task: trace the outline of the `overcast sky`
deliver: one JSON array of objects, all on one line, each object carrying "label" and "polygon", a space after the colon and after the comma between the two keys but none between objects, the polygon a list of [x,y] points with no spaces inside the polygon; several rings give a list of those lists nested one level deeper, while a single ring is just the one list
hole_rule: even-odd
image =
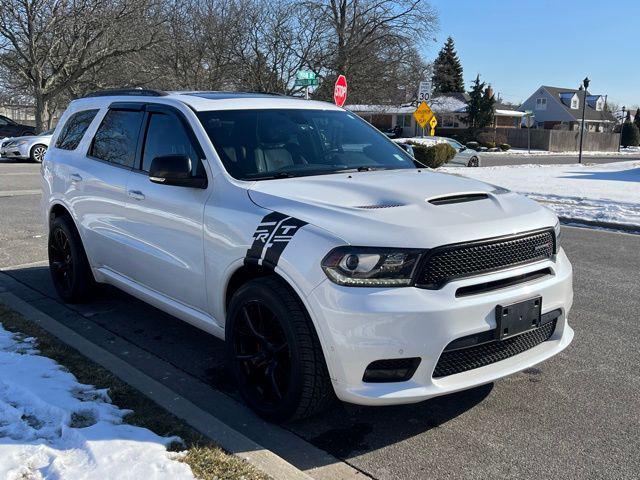
[{"label": "overcast sky", "polygon": [[467,88],[478,73],[499,92],[504,100],[516,103],[526,100],[541,84],[576,89],[587,74],[591,80],[590,93],[608,95],[609,100],[629,107],[640,105],[640,0],[612,0],[608,1],[580,0],[430,0],[440,14],[440,29],[437,35],[437,43],[427,49],[426,58],[433,60],[447,37],[453,36],[464,70],[464,80]]}]

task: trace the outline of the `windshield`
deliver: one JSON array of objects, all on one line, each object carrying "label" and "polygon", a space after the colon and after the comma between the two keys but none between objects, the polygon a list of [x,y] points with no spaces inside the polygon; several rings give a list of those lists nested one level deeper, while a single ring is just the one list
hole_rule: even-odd
[{"label": "windshield", "polygon": [[452,139],[446,139],[447,142],[453,147],[457,150],[461,150],[463,146],[463,145],[456,141]]},{"label": "windshield", "polygon": [[305,109],[264,109],[258,110],[212,111],[198,113],[199,117],[226,169],[235,179],[254,180],[326,174],[352,170],[403,169],[415,168],[412,158],[362,119],[348,112]]}]

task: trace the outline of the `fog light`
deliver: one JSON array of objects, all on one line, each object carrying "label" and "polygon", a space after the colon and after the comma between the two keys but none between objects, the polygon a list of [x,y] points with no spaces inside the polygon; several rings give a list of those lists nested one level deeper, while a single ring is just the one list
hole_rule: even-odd
[{"label": "fog light", "polygon": [[370,383],[383,383],[407,381],[412,377],[421,361],[419,357],[396,359],[387,359],[374,361],[367,367],[363,376],[363,381]]}]

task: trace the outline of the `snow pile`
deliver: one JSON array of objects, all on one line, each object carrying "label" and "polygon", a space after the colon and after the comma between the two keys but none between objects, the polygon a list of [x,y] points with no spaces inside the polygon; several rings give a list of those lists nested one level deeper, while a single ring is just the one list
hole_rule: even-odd
[{"label": "snow pile", "polygon": [[[557,152],[542,150],[538,150],[532,149],[530,153],[527,148],[512,148],[507,151],[488,152],[484,152],[483,155],[521,155],[544,156],[573,156],[578,157],[579,153],[578,151],[571,151]],[[609,156],[632,155],[636,155],[640,154],[640,147],[627,147],[625,148],[621,148],[621,152],[613,151],[584,151],[582,155],[586,157],[591,156]]]},{"label": "snow pile", "polygon": [[442,168],[438,171],[454,173],[505,187],[516,192],[523,193],[554,210],[559,216],[571,219],[614,223],[640,227],[640,160],[599,165],[574,164],[570,165],[530,165],[472,168]]},{"label": "snow pile", "polygon": [[391,140],[397,143],[408,143],[419,144],[427,146],[432,146],[438,143],[446,143],[446,139],[443,137],[414,137],[410,138],[397,138]]},{"label": "snow pile", "polygon": [[111,404],[106,391],[78,383],[74,376],[52,360],[38,355],[33,338],[22,339],[4,329],[0,323],[0,480],[80,479],[124,479],[139,480],[168,479],[177,480],[194,478],[189,467],[175,459],[176,455],[167,452],[166,445],[177,438],[162,438],[146,429],[123,424],[122,419],[127,412]]}]

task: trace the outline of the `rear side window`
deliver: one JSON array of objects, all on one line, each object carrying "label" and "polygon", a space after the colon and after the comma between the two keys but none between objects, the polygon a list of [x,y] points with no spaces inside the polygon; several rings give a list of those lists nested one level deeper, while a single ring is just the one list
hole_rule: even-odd
[{"label": "rear side window", "polygon": [[76,149],[87,129],[99,110],[95,109],[96,110],[88,110],[77,112],[69,118],[63,127],[57,139],[55,147],[66,150],[72,150]]},{"label": "rear side window", "polygon": [[[144,149],[142,168],[143,171],[148,172],[152,161],[156,157],[169,155],[182,154],[188,156],[191,160],[194,169],[197,167],[199,158],[198,154],[194,147],[188,134],[180,120],[173,115],[161,113],[154,113],[150,116]],[[193,171],[194,175],[198,172]]]},{"label": "rear side window", "polygon": [[143,116],[143,112],[139,111],[117,110],[109,110],[97,131],[92,144],[90,155],[98,159],[112,163],[128,167],[133,167],[135,161],[137,144],[139,132]]}]

